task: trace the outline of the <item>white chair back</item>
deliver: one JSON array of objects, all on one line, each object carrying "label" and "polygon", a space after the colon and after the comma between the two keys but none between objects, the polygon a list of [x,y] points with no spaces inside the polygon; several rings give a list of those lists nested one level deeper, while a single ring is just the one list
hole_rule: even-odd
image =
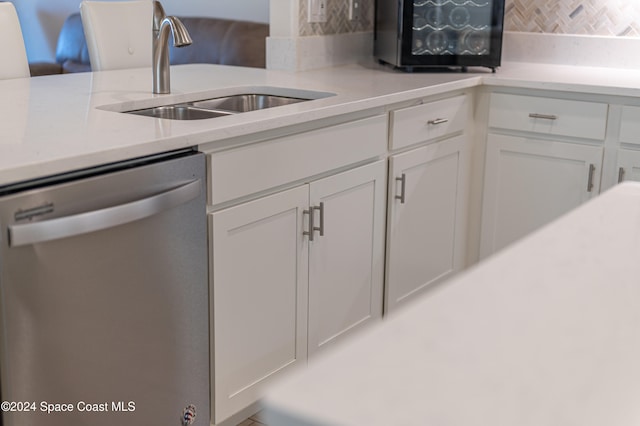
[{"label": "white chair back", "polygon": [[80,9],[92,71],[110,70],[130,68],[150,67],[152,62],[152,47],[153,5],[151,0],[117,1],[85,1],[81,2]]},{"label": "white chair back", "polygon": [[28,62],[22,32],[15,8],[12,3],[2,2],[0,5],[0,40],[3,40],[0,44],[0,56],[2,60],[0,63],[0,79],[6,79],[30,77]]}]

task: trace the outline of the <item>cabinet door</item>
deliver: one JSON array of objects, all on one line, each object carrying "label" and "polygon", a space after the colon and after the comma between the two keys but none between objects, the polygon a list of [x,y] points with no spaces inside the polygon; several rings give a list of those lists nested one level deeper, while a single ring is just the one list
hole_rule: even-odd
[{"label": "cabinet door", "polygon": [[384,272],[384,240],[386,184],[386,169],[384,160],[373,164],[365,166],[314,182],[310,186],[310,201],[314,216],[314,225],[319,229],[310,243],[309,276],[309,322],[308,349],[310,355],[382,316],[382,303]]},{"label": "cabinet door", "polygon": [[640,151],[625,149],[618,149],[617,170],[618,171],[617,182],[619,183],[623,181],[640,181]]},{"label": "cabinet door", "polygon": [[385,293],[385,311],[391,311],[398,305],[432,284],[443,280],[462,268],[464,264],[466,229],[466,209],[467,187],[466,182],[467,156],[464,137],[460,136],[390,157],[389,215],[387,233],[387,284]]},{"label": "cabinet door", "polygon": [[303,210],[308,206],[308,185],[303,186],[214,213],[210,216],[212,235],[212,336],[212,376],[214,405],[213,422],[217,423],[254,402],[260,397],[265,385],[282,372],[297,364],[306,362],[308,242],[303,235]]},{"label": "cabinet door", "polygon": [[488,134],[483,202],[480,256],[485,257],[557,218],[598,194],[599,190],[603,151],[602,147],[501,135]]}]

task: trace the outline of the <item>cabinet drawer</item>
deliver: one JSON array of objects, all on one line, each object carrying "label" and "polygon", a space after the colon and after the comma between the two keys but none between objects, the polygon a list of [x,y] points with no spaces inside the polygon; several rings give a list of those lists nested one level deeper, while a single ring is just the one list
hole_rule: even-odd
[{"label": "cabinet drawer", "polygon": [[640,107],[636,106],[623,106],[622,117],[620,132],[620,141],[626,143],[636,144],[640,145]]},{"label": "cabinet drawer", "polygon": [[396,149],[463,131],[469,119],[468,97],[464,94],[453,98],[436,101],[391,112],[391,122],[390,149]]},{"label": "cabinet drawer", "polygon": [[604,139],[606,128],[608,105],[601,103],[505,94],[492,94],[491,98],[489,127],[524,131],[554,135],[569,136],[592,139]]},{"label": "cabinet drawer", "polygon": [[270,140],[210,154],[209,159],[209,204],[214,205],[273,188],[383,155],[386,151],[387,141],[387,115],[377,116],[330,127]]}]

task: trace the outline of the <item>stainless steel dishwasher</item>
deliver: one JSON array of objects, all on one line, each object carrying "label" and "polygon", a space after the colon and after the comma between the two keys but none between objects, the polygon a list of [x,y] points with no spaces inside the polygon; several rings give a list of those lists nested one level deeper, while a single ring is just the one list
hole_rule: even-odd
[{"label": "stainless steel dishwasher", "polygon": [[209,340],[207,244],[204,179],[205,169],[204,155],[192,150],[174,152],[0,188],[0,396],[3,426],[136,425],[209,425]]}]

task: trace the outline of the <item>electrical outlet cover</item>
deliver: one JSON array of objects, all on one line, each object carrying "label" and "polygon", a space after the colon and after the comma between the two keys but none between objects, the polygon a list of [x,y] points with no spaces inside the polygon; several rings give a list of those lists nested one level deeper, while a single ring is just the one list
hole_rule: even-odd
[{"label": "electrical outlet cover", "polygon": [[363,0],[349,0],[349,20],[354,21],[356,21],[360,19],[360,13],[361,1]]},{"label": "electrical outlet cover", "polygon": [[308,0],[308,22],[327,22],[327,0]]}]

